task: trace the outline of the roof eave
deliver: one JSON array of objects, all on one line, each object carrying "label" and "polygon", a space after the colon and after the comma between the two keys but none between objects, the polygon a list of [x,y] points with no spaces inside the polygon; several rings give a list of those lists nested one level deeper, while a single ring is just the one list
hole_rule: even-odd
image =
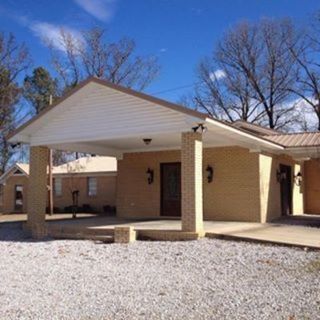
[{"label": "roof eave", "polygon": [[273,149],[278,151],[282,150],[285,150],[285,147],[283,145],[276,143],[273,142],[260,136],[256,135],[252,133],[248,133],[246,130],[232,126],[232,125],[218,120],[207,117],[205,121],[210,124],[212,124],[223,128],[232,132],[248,138],[256,142],[261,143],[261,144],[269,149]]}]

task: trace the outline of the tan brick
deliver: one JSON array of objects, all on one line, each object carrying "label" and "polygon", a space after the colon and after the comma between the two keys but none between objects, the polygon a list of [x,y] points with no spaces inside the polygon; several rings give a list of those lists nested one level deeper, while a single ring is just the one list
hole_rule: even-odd
[{"label": "tan brick", "polygon": [[303,179],[305,194],[305,212],[308,214],[320,214],[320,159],[313,159],[305,162],[304,165]]},{"label": "tan brick", "polygon": [[181,194],[182,216],[182,230],[189,232],[199,232],[203,230],[203,194],[202,190],[203,186],[202,171],[202,152],[203,154],[202,145],[202,137],[201,133],[195,132],[186,132],[182,133],[181,152]]},{"label": "tan brick", "polygon": [[114,242],[117,243],[131,243],[135,241],[136,239],[136,232],[132,226],[128,226],[130,227],[115,227],[114,230]]},{"label": "tan brick", "polygon": [[28,203],[28,214],[27,225],[32,234],[33,238],[41,238],[46,236],[45,215],[47,195],[48,191],[47,186],[47,175],[48,153],[48,148],[44,147],[30,147],[30,175],[29,180]]},{"label": "tan brick", "polygon": [[301,164],[293,160],[291,157],[283,155],[261,154],[259,156],[260,187],[259,191],[260,203],[260,223],[268,222],[280,217],[281,217],[281,207],[280,184],[277,180],[277,171],[281,163],[292,167],[292,215],[298,215],[304,213],[304,203],[303,186],[298,186],[295,184],[294,177],[298,172],[302,172],[302,168]]},{"label": "tan brick", "polygon": [[[269,221],[281,215],[280,200],[280,187],[276,180],[276,171],[279,163],[289,164],[295,167],[296,173],[301,166],[290,157],[272,155],[255,153],[250,152],[249,149],[235,146],[225,147],[203,148],[203,214],[205,220],[219,220],[260,222]],[[125,154],[123,160],[118,162],[117,194],[117,208],[120,216],[132,218],[160,217],[160,192],[161,188],[160,175],[160,167],[161,163],[181,161],[181,150],[156,151]],[[303,188],[293,185],[293,209],[295,215],[303,211]],[[154,170],[154,183],[149,186],[145,172],[149,166]],[[208,183],[205,169],[209,164],[214,170],[214,175],[212,183]]]}]

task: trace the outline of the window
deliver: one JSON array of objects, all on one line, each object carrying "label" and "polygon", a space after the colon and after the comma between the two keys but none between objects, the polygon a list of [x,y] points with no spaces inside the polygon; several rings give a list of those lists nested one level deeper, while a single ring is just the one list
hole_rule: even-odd
[{"label": "window", "polygon": [[61,196],[62,194],[62,178],[54,178],[53,184],[54,190],[54,195],[57,196]]},{"label": "window", "polygon": [[96,196],[97,194],[97,179],[93,177],[89,177],[88,180],[88,196]]},{"label": "window", "polygon": [[0,184],[0,205],[3,205],[3,201],[4,189],[4,185],[2,184]]},{"label": "window", "polygon": [[15,188],[15,211],[22,211],[23,207],[23,186],[21,185],[16,185]]}]

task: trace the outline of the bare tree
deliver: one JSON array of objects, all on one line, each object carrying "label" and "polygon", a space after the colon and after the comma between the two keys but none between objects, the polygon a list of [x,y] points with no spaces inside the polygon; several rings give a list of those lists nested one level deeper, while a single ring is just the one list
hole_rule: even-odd
[{"label": "bare tree", "polygon": [[[312,23],[308,25],[308,27],[302,31],[302,35],[300,38],[299,46],[291,46],[288,43],[288,49],[299,66],[299,72],[297,78],[297,85],[290,87],[290,91],[294,93],[312,109],[315,116],[316,116],[317,128],[320,132],[320,59],[320,12],[314,18]],[[308,110],[300,110],[304,113],[308,113]],[[306,128],[310,126],[305,125]]]},{"label": "bare tree", "polygon": [[[295,46],[296,36],[295,28],[289,20],[263,20],[254,24],[244,22],[229,30],[218,44],[211,59],[212,63],[200,66],[199,76],[202,81],[202,90],[196,95],[198,103],[203,106],[210,106],[210,110],[222,111],[223,116],[231,121],[238,119],[266,124],[269,128],[283,128],[295,121],[295,106],[288,103],[292,98],[293,94],[287,89],[294,85],[297,71],[297,64],[287,48],[288,42],[293,47]],[[215,70],[222,70],[225,76],[219,81],[211,76]]]},{"label": "bare tree", "polygon": [[20,112],[18,103],[22,91],[18,83],[19,77],[22,74],[26,71],[30,64],[30,58],[27,50],[24,44],[18,44],[15,38],[12,34],[6,34],[0,31],[0,171],[3,172],[6,168],[7,164],[14,153],[11,149],[6,139],[9,132],[13,130],[17,123],[21,118],[17,116]]},{"label": "bare tree", "polygon": [[251,89],[247,78],[240,74],[231,73],[227,68],[221,69],[225,66],[212,62],[210,59],[206,58],[199,64],[198,71],[198,78],[199,80],[196,86],[196,93],[194,97],[195,106],[198,108],[203,110],[213,117],[230,121],[232,122],[240,119],[245,121],[256,122],[263,116],[264,112],[259,109],[260,103],[252,98]]},{"label": "bare tree", "polygon": [[136,45],[134,41],[128,38],[124,38],[117,42],[112,43],[107,41],[105,31],[99,28],[95,28],[82,32],[80,39],[64,30],[61,30],[61,44],[63,51],[52,48],[53,64],[56,70],[63,82],[66,88],[74,87],[80,81],[90,76],[96,76],[110,81],[116,84],[120,84],[133,89],[142,90],[151,83],[158,74],[159,70],[159,66],[156,58],[152,56],[144,57],[135,54]]}]

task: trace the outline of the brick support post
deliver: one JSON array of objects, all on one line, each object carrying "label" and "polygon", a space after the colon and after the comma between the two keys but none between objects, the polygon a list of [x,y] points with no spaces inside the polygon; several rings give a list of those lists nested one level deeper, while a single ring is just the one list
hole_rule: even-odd
[{"label": "brick support post", "polygon": [[195,232],[203,232],[203,194],[202,187],[203,189],[202,172],[202,137],[201,133],[187,132],[182,134],[181,157],[181,179],[182,202],[182,231]]},{"label": "brick support post", "polygon": [[114,232],[114,242],[117,243],[131,243],[135,241],[136,239],[136,232],[132,226],[128,226],[130,227],[115,227]]},{"label": "brick support post", "polygon": [[47,197],[48,193],[47,186],[47,174],[48,156],[49,152],[48,148],[44,147],[30,147],[30,173],[29,177],[28,200],[28,207],[27,228],[32,232],[32,237],[37,239],[45,237],[47,235],[45,221],[45,217]]}]

